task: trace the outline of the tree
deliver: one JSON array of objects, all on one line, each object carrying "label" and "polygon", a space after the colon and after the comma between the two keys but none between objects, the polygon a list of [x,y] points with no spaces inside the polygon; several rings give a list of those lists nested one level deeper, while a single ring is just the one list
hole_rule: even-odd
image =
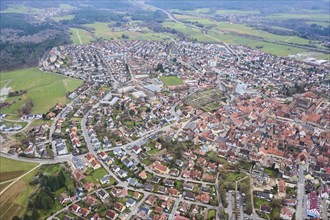
[{"label": "tree", "polygon": [[39,214],[37,210],[35,209],[33,209],[31,216],[32,219],[34,220],[39,219]]}]

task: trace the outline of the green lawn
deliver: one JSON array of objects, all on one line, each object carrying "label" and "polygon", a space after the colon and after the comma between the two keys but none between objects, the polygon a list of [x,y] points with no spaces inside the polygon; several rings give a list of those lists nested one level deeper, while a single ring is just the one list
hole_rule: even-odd
[{"label": "green lawn", "polygon": [[239,180],[247,176],[246,175],[246,174],[238,172],[239,173],[235,172],[229,172],[225,174],[225,180],[223,181],[228,182],[234,182]]},{"label": "green lawn", "polygon": [[70,28],[71,36],[71,38],[74,44],[79,45],[83,44],[84,45],[88,44],[95,39],[88,31],[78,28]]},{"label": "green lawn", "polygon": [[216,211],[213,209],[209,210],[208,213],[207,218],[208,220],[215,219],[216,215]]},{"label": "green lawn", "polygon": [[48,73],[45,73],[36,68],[28,68],[5,72],[0,72],[1,81],[11,80],[8,86],[13,90],[27,90],[26,94],[20,96],[7,98],[6,101],[15,101],[16,103],[2,110],[2,113],[7,113],[16,114],[18,109],[26,102],[29,98],[33,100],[35,106],[34,106],[31,113],[45,113],[58,102],[64,104],[66,104],[68,101],[66,97],[66,93],[74,90],[83,84],[82,80],[75,79],[60,75]]},{"label": "green lawn", "polygon": [[182,80],[175,76],[161,76],[160,78],[163,82],[165,85],[166,86],[171,86],[182,85],[184,84]]},{"label": "green lawn", "polygon": [[265,167],[264,172],[269,175],[270,178],[276,178],[277,176],[277,175],[276,171],[275,171],[271,169],[266,168]]}]

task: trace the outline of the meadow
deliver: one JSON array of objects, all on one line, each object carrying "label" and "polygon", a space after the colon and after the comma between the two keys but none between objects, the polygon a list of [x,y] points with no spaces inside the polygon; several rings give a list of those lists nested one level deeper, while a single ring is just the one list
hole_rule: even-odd
[{"label": "meadow", "polygon": [[87,31],[79,28],[70,28],[71,36],[71,38],[74,44],[79,45],[85,45],[96,39]]},{"label": "meadow", "polygon": [[[30,180],[35,176],[39,169],[39,167],[30,173],[26,175],[11,186],[1,195],[0,200],[0,219],[12,219],[16,215],[22,215],[27,207],[29,197],[32,193],[36,191],[37,186],[33,186],[29,184]],[[35,163],[31,163],[16,161],[8,159],[1,157],[0,160],[0,171],[1,181],[4,181],[4,176],[10,178],[16,178],[20,176],[38,165]],[[2,190],[11,183],[0,184]],[[13,174],[10,177],[9,173]]]},{"label": "meadow", "polygon": [[128,36],[128,40],[145,40],[149,41],[158,40],[169,40],[170,38],[174,38],[174,35],[167,33],[166,34],[160,33],[155,33],[145,27],[140,31],[123,31],[115,32],[110,29],[108,25],[113,23],[109,23],[97,22],[96,23],[83,25],[85,26],[94,29],[94,32],[97,37],[101,37],[107,40],[125,40],[125,39],[121,37],[124,35]]},{"label": "meadow", "polygon": [[9,159],[2,157],[0,157],[0,183],[2,182],[11,180],[20,176],[26,172],[37,166],[37,163],[32,163],[17,161]]},{"label": "meadow", "polygon": [[53,17],[54,20],[60,22],[58,21],[67,20],[71,20],[76,16],[72,15],[67,15],[63,16],[57,16]]},{"label": "meadow", "polygon": [[52,107],[57,103],[67,104],[69,100],[66,97],[66,92],[73,91],[83,84],[82,80],[75,79],[67,77],[66,76],[43,72],[36,68],[27,68],[6,72],[1,72],[0,74],[1,82],[10,80],[10,83],[7,85],[13,90],[25,90],[28,92],[20,96],[13,97],[9,97],[4,101],[11,102],[15,101],[15,103],[8,107],[1,110],[4,114],[17,114],[17,110],[29,99],[32,99],[34,106],[31,113],[36,114],[40,114],[45,113]]}]

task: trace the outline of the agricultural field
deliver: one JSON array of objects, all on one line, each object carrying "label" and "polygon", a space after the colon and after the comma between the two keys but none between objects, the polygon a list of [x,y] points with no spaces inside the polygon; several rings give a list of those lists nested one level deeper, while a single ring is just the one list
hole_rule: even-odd
[{"label": "agricultural field", "polygon": [[191,39],[196,40],[202,42],[220,42],[218,41],[208,37],[202,33],[200,29],[192,27],[186,26],[186,25],[170,21],[171,22],[164,22],[163,25],[165,27],[172,28],[183,34],[187,37]]},{"label": "agricultural field", "polygon": [[185,102],[186,104],[191,106],[195,108],[202,109],[206,106],[207,107],[208,105],[211,109],[212,106],[217,106],[221,104],[224,100],[224,97],[220,90],[213,89],[206,89],[208,90],[198,91],[193,94],[189,96]]},{"label": "agricultural field", "polygon": [[267,16],[268,19],[279,20],[287,20],[294,19],[299,20],[316,21],[325,21],[325,22],[329,20],[329,15],[327,14],[311,14],[306,13],[302,14],[296,14],[284,13],[280,13],[278,14],[274,14]]},{"label": "agricultural field", "polygon": [[260,12],[256,10],[248,10],[244,11],[240,10],[218,10],[217,9],[216,14],[221,15],[230,14],[239,15],[237,14],[241,15],[244,15],[259,14]]},{"label": "agricultural field", "polygon": [[183,81],[179,78],[175,76],[161,76],[160,78],[163,82],[165,85],[166,86],[171,86],[182,85],[184,84]]},{"label": "agricultural field", "polygon": [[14,5],[12,6],[11,6],[7,8],[6,9],[1,11],[1,13],[24,13],[33,14],[37,14],[41,13],[42,9],[33,8],[31,7],[27,7],[23,5]]},{"label": "agricultural field", "polygon": [[87,31],[82,29],[76,28],[70,28],[71,36],[71,38],[74,44],[77,45],[85,45],[96,39]]},{"label": "agricultural field", "polygon": [[[29,183],[34,176],[35,176],[39,169],[39,167],[31,172],[15,183],[2,194],[0,198],[0,219],[11,219],[15,216],[22,216],[25,211],[27,207],[28,201],[29,196],[37,190],[37,186],[35,185],[30,185]],[[20,167],[22,166],[21,164]]]},{"label": "agricultural field", "polygon": [[246,38],[234,35],[226,34],[218,35],[214,33],[211,32],[208,34],[218,40],[218,43],[222,41],[231,44],[236,44],[245,46],[256,49],[258,46],[259,50],[260,50],[273,55],[282,56],[287,56],[292,54],[303,53],[307,51],[304,49],[290,46],[280,45],[273,43],[265,42],[252,39],[248,38]]},{"label": "agricultural field", "polygon": [[76,16],[72,15],[67,15],[63,16],[57,16],[53,17],[54,20],[60,22],[58,21],[67,20],[71,20]]},{"label": "agricultural field", "polygon": [[[170,39],[175,37],[174,35],[167,33],[166,34],[160,33],[155,33],[145,27],[140,31],[122,31],[116,32],[112,31],[110,27],[108,26],[112,24],[113,23],[107,23],[97,22],[93,24],[87,24],[84,26],[91,28],[93,28],[96,36],[99,37],[103,38],[107,40],[150,40],[148,41],[157,40],[170,40]],[[124,34],[128,38],[123,38]]]},{"label": "agricultural field", "polygon": [[82,80],[75,79],[60,75],[48,73],[43,72],[36,68],[27,68],[23,69],[1,73],[1,82],[10,80],[10,82],[7,86],[11,88],[12,91],[19,90],[25,90],[28,92],[20,96],[9,97],[4,101],[11,103],[15,103],[10,106],[1,110],[4,114],[17,114],[18,109],[30,99],[34,102],[34,106],[31,113],[36,114],[40,114],[45,113],[57,103],[67,104],[69,100],[65,97],[67,92],[73,91],[83,84]]},{"label": "agricultural field", "polygon": [[6,181],[14,179],[22,175],[33,168],[39,164],[36,163],[32,163],[17,161],[9,159],[2,157],[0,157],[0,183]]}]

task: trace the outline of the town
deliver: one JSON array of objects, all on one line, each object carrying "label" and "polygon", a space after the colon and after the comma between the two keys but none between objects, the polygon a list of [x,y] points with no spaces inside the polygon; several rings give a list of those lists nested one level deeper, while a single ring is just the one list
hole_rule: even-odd
[{"label": "town", "polygon": [[[329,65],[319,65],[271,55],[243,46],[182,41],[104,41],[100,40],[87,45],[54,47],[39,63],[40,70],[84,80],[84,84],[69,94],[70,104],[58,103],[42,114],[22,116],[20,120],[29,123],[33,120],[50,120],[29,130],[31,139],[27,144],[9,146],[2,149],[4,157],[25,161],[29,160],[54,166],[65,173],[61,181],[72,183],[66,189],[56,191],[55,205],[47,219],[174,219],[178,220],[193,219],[328,219],[330,215],[329,187],[330,183],[330,106]],[[24,127],[18,125],[5,125],[0,123],[0,128],[4,133],[17,132]],[[40,174],[35,180],[41,182]],[[0,120],[8,116],[1,114]]]}]

